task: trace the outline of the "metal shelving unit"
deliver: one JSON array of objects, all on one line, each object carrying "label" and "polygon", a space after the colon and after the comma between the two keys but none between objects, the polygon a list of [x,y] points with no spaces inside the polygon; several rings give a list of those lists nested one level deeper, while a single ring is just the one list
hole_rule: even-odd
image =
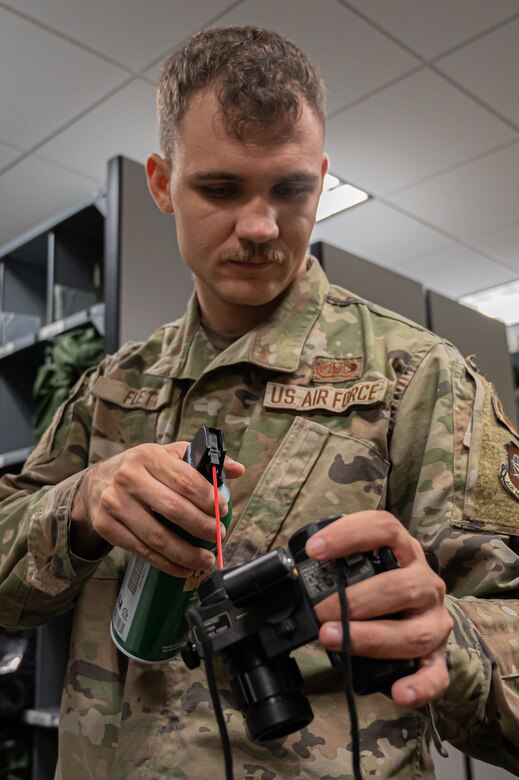
[{"label": "metal shelving unit", "polygon": [[[191,275],[181,259],[177,248],[174,220],[159,211],[149,196],[143,166],[123,157],[116,157],[108,163],[106,192],[99,191],[89,200],[49,221],[0,249],[0,312],[19,315],[20,323],[10,316],[8,325],[14,331],[11,338],[0,326],[0,474],[18,472],[35,444],[30,421],[35,410],[32,392],[36,372],[46,359],[46,349],[56,336],[82,325],[92,324],[104,338],[106,352],[114,352],[123,341],[145,339],[156,327],[181,316],[193,287]],[[33,728],[32,780],[53,780],[56,759],[59,706],[68,653],[72,613],[53,619],[37,630],[35,689],[34,706],[24,713],[24,722]],[[32,327],[21,333],[15,326],[30,323],[33,316]]]}]

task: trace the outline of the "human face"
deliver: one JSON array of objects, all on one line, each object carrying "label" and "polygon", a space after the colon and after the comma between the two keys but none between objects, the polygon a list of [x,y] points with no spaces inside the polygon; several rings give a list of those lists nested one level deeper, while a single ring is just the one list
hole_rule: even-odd
[{"label": "human face", "polygon": [[217,331],[239,334],[260,323],[275,307],[294,279],[304,272],[306,254],[328,160],[322,151],[323,133],[319,121],[308,106],[304,106],[299,120],[283,138],[263,130],[249,133],[242,141],[228,135],[218,113],[218,106],[213,90],[207,89],[193,95],[179,129],[172,166],[156,155],[149,158],[147,166],[150,190],[161,209],[175,214],[180,253],[194,275],[196,289],[203,316],[208,325]]}]

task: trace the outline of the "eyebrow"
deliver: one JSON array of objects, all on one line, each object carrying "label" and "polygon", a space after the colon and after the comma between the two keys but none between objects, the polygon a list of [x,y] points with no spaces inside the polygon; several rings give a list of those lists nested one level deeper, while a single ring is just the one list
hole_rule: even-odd
[{"label": "eyebrow", "polygon": [[[193,173],[189,178],[194,182],[223,181],[241,182],[245,178],[224,170],[210,170]],[[311,185],[318,183],[321,179],[318,175],[305,172],[306,171],[296,171],[280,177],[277,183],[301,183]]]}]

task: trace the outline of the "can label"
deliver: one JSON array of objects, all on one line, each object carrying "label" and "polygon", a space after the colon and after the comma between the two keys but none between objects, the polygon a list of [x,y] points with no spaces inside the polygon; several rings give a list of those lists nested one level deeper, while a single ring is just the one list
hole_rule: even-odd
[{"label": "can label", "polygon": [[128,565],[113,615],[113,625],[115,630],[122,640],[127,641],[129,631],[133,621],[151,566],[142,559],[136,556],[132,556]]},{"label": "can label", "polygon": [[[176,655],[184,643],[188,630],[185,612],[190,601],[197,598],[196,587],[205,572],[195,572],[187,579],[168,575],[135,555],[130,558],[113,613],[110,630],[113,641],[119,649],[128,656],[142,662],[155,663],[168,661]],[[232,514],[232,504],[227,486],[223,483],[219,490],[226,498],[229,508],[228,514],[221,520],[228,528]],[[189,541],[214,550],[214,545],[190,537]]]}]

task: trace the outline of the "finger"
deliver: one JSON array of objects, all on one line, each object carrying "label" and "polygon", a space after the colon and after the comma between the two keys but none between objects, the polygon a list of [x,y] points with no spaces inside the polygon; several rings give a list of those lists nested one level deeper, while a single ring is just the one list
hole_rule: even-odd
[{"label": "finger", "polygon": [[306,551],[309,556],[318,560],[327,560],[358,552],[365,552],[387,546],[391,548],[400,565],[405,566],[417,559],[426,560],[420,545],[394,516],[387,512],[379,510],[366,510],[345,516],[331,523],[325,528],[313,535],[306,544]]},{"label": "finger", "polygon": [[[385,619],[361,621],[352,621],[349,627],[351,652],[355,655],[384,659],[418,659],[428,655],[446,639],[452,627],[452,622],[446,609],[442,606],[417,615],[406,616],[401,619]],[[336,651],[342,649],[342,625],[334,620],[321,625],[319,639],[326,649]]]},{"label": "finger", "polygon": [[[174,560],[178,537],[174,532],[174,527],[168,522],[162,522],[151,514],[155,512],[188,531],[193,536],[203,541],[216,542],[216,525],[215,518],[204,514],[192,504],[181,497],[145,476],[141,481],[141,489],[136,499],[115,486],[105,490],[101,498],[100,509],[95,518],[95,531],[113,544],[113,540],[109,538],[111,522],[116,521],[127,527],[138,538],[169,559]],[[225,536],[225,529],[221,523],[222,536]]]},{"label": "finger", "polygon": [[[347,587],[346,591],[351,619],[363,620],[392,614],[404,610],[413,610],[431,607],[442,602],[445,594],[445,584],[428,566],[420,561],[415,561],[407,567],[384,572]],[[333,594],[316,606],[316,612],[321,622],[340,619],[340,607],[338,594]]]},{"label": "finger", "polygon": [[131,513],[131,524],[121,522],[112,516],[100,515],[97,525],[100,534],[111,544],[125,549],[172,576],[183,577],[190,576],[194,570],[210,571],[214,566],[215,558],[210,551],[190,544],[168,529],[161,523],[146,513],[136,504]]},{"label": "finger", "polygon": [[[228,455],[226,455],[224,460],[225,478],[228,479],[233,479],[241,477],[245,471],[245,466]],[[189,444],[188,442],[180,441],[163,446],[167,451],[180,459],[182,459]]]},{"label": "finger", "polygon": [[[242,476],[245,470],[245,466],[227,454],[224,460],[225,476],[226,478],[233,479]],[[182,459],[189,444],[188,442],[182,441],[171,443],[163,446],[167,451],[180,459]]]},{"label": "finger", "polygon": [[440,697],[447,690],[449,683],[449,675],[445,659],[444,644],[428,656],[421,659],[419,668],[415,674],[400,679],[393,684],[391,694],[395,702],[401,706],[408,706],[419,708]]},{"label": "finger", "polygon": [[[178,461],[174,465],[169,462],[160,463],[156,475],[165,485],[183,494],[204,511],[214,516],[214,496],[212,482],[208,482],[206,478],[190,466],[180,459],[187,446],[187,442],[177,442],[170,445],[164,445],[161,449],[166,450],[168,454],[173,456]],[[231,479],[238,478],[243,475],[245,468],[242,464],[226,455],[224,463],[225,471],[225,479]],[[220,492],[219,497],[219,506],[220,514],[223,518],[228,512],[228,504],[224,496]]]},{"label": "finger", "polygon": [[[178,493],[206,513],[214,515],[214,501],[212,484],[196,469],[184,461],[179,459],[176,452],[170,452],[166,449],[169,445],[163,447],[157,444],[157,448],[151,452],[151,458],[144,465],[152,477],[174,492]],[[220,500],[220,510],[223,511],[226,507],[226,500],[221,495]]]},{"label": "finger", "polygon": [[[159,488],[158,490],[143,493],[145,504],[153,511],[171,523],[183,529],[196,538],[208,542],[216,542],[216,521],[213,504],[213,513],[205,513],[187,499],[173,491]],[[220,522],[221,537],[225,537],[226,531],[225,526]],[[171,525],[165,524],[161,526],[167,532],[171,530]]]},{"label": "finger", "polygon": [[158,445],[164,450],[170,453],[175,456],[179,459],[183,458],[188,447],[190,443],[187,441],[182,440],[173,442],[163,445]]},{"label": "finger", "polygon": [[[197,470],[179,458],[181,448],[177,442],[174,450],[172,445],[164,445],[147,444],[128,450],[118,464],[113,476],[114,485],[119,492],[126,493],[145,504],[151,506],[169,519],[181,523],[181,518],[172,516],[167,509],[167,497],[173,492],[209,516],[214,517],[214,502],[212,485]],[[227,503],[222,495],[219,500],[220,512],[226,513]],[[175,512],[175,498],[171,495],[172,511]],[[154,496],[158,497],[153,501]]]}]

